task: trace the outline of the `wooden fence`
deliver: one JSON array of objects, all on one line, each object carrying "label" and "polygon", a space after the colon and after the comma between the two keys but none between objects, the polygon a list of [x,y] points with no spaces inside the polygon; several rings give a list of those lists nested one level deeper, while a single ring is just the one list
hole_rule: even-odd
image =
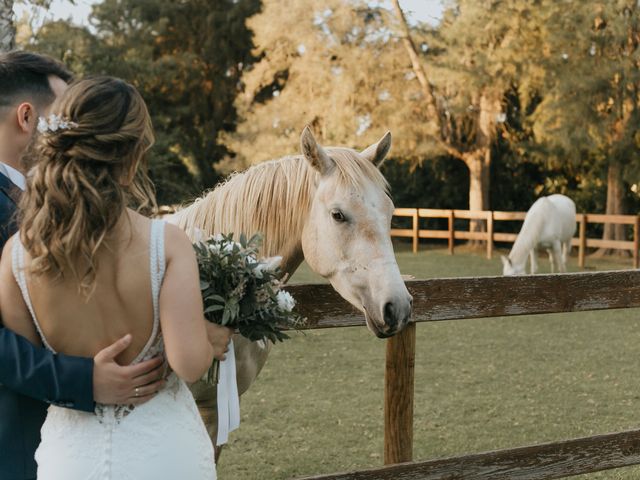
[{"label": "wooden fence", "polygon": [[[479,240],[487,242],[487,258],[491,259],[493,254],[494,242],[508,242],[513,243],[517,237],[516,233],[494,232],[495,222],[504,221],[523,221],[527,212],[481,211],[411,208],[397,208],[393,215],[397,217],[412,217],[412,229],[391,229],[391,236],[412,238],[414,254],[418,251],[419,239],[447,239],[450,254],[454,254],[455,240]],[[580,267],[585,267],[585,253],[587,248],[602,248],[624,250],[632,252],[634,269],[639,267],[640,215],[633,215],[576,214],[576,220],[579,224],[578,236],[572,240],[572,246],[578,246],[578,258]],[[633,225],[633,241],[607,240],[588,238],[586,228],[588,223],[593,223]],[[486,221],[486,230],[482,232],[473,232],[466,230],[455,230],[455,219],[482,220]],[[448,230],[436,230],[420,229],[420,218],[432,219],[439,218],[448,219]]]},{"label": "wooden fence", "polygon": [[[583,311],[640,307],[640,271],[605,272],[507,277],[492,277],[437,279],[406,282],[414,300],[414,322],[393,338],[387,340],[385,377],[384,436],[384,455],[385,467],[354,472],[305,477],[306,480],[362,480],[385,479],[420,480],[496,480],[501,479],[534,480],[552,479],[632,465],[640,464],[640,430],[617,433],[443,459],[413,462],[413,406],[416,324],[422,322]],[[365,325],[363,316],[347,303],[328,285],[300,285],[287,288],[298,300],[299,311],[310,319],[309,328],[329,328]],[[541,295],[540,292],[553,292],[553,295]]]}]

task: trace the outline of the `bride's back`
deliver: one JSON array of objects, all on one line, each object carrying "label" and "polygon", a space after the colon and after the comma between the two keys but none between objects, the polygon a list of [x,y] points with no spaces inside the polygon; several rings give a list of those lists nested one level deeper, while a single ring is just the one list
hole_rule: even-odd
[{"label": "bride's back", "polygon": [[153,189],[145,171],[144,154],[154,141],[150,118],[143,100],[135,88],[121,80],[108,77],[98,77],[75,82],[51,107],[57,114],[38,126],[42,133],[28,152],[26,160],[34,164],[20,207],[22,216],[20,237],[25,249],[26,276],[35,313],[47,343],[56,351],[89,357],[128,333],[132,333],[133,343],[118,358],[120,363],[130,363],[147,343],[153,327],[153,308],[150,277],[149,248],[151,221],[126,207],[133,202],[143,206],[153,205]]},{"label": "bride's back", "polygon": [[58,280],[46,277],[28,278],[29,288],[35,312],[45,337],[54,350],[77,356],[93,357],[97,352],[128,333],[132,334],[132,343],[117,359],[120,364],[129,364],[144,347],[152,333],[153,319],[149,253],[151,221],[134,213],[125,214],[96,255],[97,265],[94,290],[88,298],[79,294],[77,279],[69,274]]}]

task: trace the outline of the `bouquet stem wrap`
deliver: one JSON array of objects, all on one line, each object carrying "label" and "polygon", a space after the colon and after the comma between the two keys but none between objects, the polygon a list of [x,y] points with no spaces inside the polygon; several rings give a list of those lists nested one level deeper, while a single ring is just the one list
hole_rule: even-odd
[{"label": "bouquet stem wrap", "polygon": [[240,423],[240,411],[239,398],[236,380],[236,365],[233,341],[231,341],[225,361],[219,362],[218,369],[217,400],[218,416],[218,427],[216,445],[219,446],[227,443],[230,432],[238,428]]}]

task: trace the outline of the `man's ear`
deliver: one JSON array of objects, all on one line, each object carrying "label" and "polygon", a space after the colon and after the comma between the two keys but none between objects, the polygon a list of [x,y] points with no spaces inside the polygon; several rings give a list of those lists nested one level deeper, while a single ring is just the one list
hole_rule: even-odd
[{"label": "man's ear", "polygon": [[36,111],[34,107],[31,103],[27,102],[23,102],[17,107],[16,112],[17,127],[24,133],[31,133],[34,129],[37,122],[37,116]]}]

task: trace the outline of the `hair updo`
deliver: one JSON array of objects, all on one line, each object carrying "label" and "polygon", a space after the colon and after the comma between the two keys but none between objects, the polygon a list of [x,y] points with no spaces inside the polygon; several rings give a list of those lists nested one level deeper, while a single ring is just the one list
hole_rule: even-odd
[{"label": "hair updo", "polygon": [[146,171],[144,155],[154,142],[151,121],[144,101],[136,89],[125,81],[110,77],[91,77],[74,82],[53,104],[50,112],[73,124],[71,128],[48,130],[37,137],[25,157],[26,164],[32,167],[28,175],[27,190],[20,203],[21,239],[32,258],[30,272],[37,275],[48,274],[58,277],[71,271],[78,281],[80,291],[88,296],[94,289],[97,267],[97,253],[128,206],[136,206],[138,210],[155,208],[154,190]]}]

